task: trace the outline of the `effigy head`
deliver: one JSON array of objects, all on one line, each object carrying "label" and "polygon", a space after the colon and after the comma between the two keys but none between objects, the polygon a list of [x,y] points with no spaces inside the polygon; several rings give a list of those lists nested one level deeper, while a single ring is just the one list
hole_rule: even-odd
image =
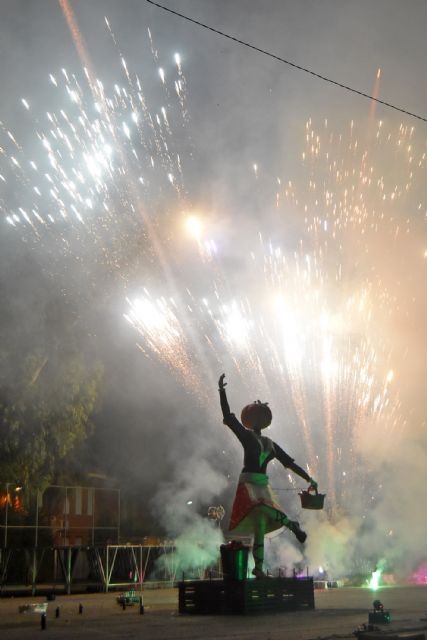
[{"label": "effigy head", "polygon": [[241,422],[246,428],[255,430],[259,429],[263,429],[269,426],[272,420],[272,412],[267,403],[263,403],[258,400],[246,406],[242,409],[241,416]]}]

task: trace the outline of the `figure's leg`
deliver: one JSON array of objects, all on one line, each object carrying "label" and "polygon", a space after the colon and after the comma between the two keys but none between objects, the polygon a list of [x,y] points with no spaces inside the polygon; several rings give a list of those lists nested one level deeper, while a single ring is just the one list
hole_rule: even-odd
[{"label": "figure's leg", "polygon": [[266,529],[266,516],[261,510],[258,514],[255,524],[253,548],[253,555],[255,566],[252,572],[255,577],[260,578],[265,577],[265,574],[263,570],[264,554],[264,537]]},{"label": "figure's leg", "polygon": [[298,522],[290,520],[286,515],[273,508],[266,505],[262,505],[260,509],[267,517],[274,520],[282,525],[286,527],[293,532],[299,542],[304,543],[307,537],[307,535],[300,527]]}]

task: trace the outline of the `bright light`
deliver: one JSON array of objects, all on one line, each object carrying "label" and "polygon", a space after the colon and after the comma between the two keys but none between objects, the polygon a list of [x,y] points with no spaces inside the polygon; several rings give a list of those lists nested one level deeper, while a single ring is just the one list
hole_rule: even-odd
[{"label": "bright light", "polygon": [[249,324],[240,311],[235,302],[233,302],[232,308],[226,307],[223,308],[225,316],[224,324],[225,336],[229,342],[237,346],[244,346],[247,341],[249,330]]},{"label": "bright light", "polygon": [[133,305],[133,309],[140,323],[148,330],[156,330],[160,331],[166,328],[168,323],[165,315],[158,309],[154,303],[146,299],[136,299]]},{"label": "bright light", "polygon": [[382,571],[378,568],[377,570],[373,572],[368,584],[369,588],[373,590],[374,591],[378,590]]},{"label": "bright light", "polygon": [[276,306],[278,310],[278,320],[282,336],[283,354],[285,359],[291,367],[299,367],[304,354],[302,330],[301,328],[302,322],[292,311],[281,295],[276,297]]},{"label": "bright light", "polygon": [[186,227],[189,234],[191,236],[198,241],[200,241],[203,226],[200,219],[195,216],[189,216],[186,221]]},{"label": "bright light", "polygon": [[166,347],[170,347],[177,342],[180,336],[179,324],[170,304],[163,299],[153,301],[147,298],[138,298],[132,302],[128,300],[132,310],[125,317],[134,327],[142,333],[148,336],[154,346],[155,342],[160,349]]}]

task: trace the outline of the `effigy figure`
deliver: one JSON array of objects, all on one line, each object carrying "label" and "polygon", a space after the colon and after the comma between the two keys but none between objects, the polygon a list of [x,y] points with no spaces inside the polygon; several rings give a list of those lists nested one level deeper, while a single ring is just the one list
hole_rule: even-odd
[{"label": "effigy figure", "polygon": [[271,489],[266,471],[268,463],[274,459],[279,460],[285,468],[289,469],[308,482],[311,488],[317,490],[317,483],[277,444],[267,437],[261,435],[261,431],[269,426],[272,420],[272,413],[267,403],[257,401],[244,407],[241,413],[242,424],[230,410],[225,390],[224,373],[219,377],[219,392],[224,424],[230,428],[242,444],[244,451],[244,465],[240,475],[231,515],[229,529],[238,535],[254,535],[253,552],[255,566],[252,572],[256,578],[266,577],[263,570],[264,552],[264,535],[284,526],[293,532],[299,542],[304,543],[307,537],[297,521],[290,520],[279,504]]}]

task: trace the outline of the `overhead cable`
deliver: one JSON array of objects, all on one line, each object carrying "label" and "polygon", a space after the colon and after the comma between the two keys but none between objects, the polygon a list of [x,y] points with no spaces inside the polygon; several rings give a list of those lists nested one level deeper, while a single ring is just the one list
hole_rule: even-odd
[{"label": "overhead cable", "polygon": [[297,70],[311,75],[321,80],[353,93],[367,99],[371,100],[384,106],[427,123],[427,118],[400,107],[342,83],[290,61],[238,38],[183,14],[152,0],[144,0],[148,3],[189,22],[201,27],[248,48],[289,66]]}]

